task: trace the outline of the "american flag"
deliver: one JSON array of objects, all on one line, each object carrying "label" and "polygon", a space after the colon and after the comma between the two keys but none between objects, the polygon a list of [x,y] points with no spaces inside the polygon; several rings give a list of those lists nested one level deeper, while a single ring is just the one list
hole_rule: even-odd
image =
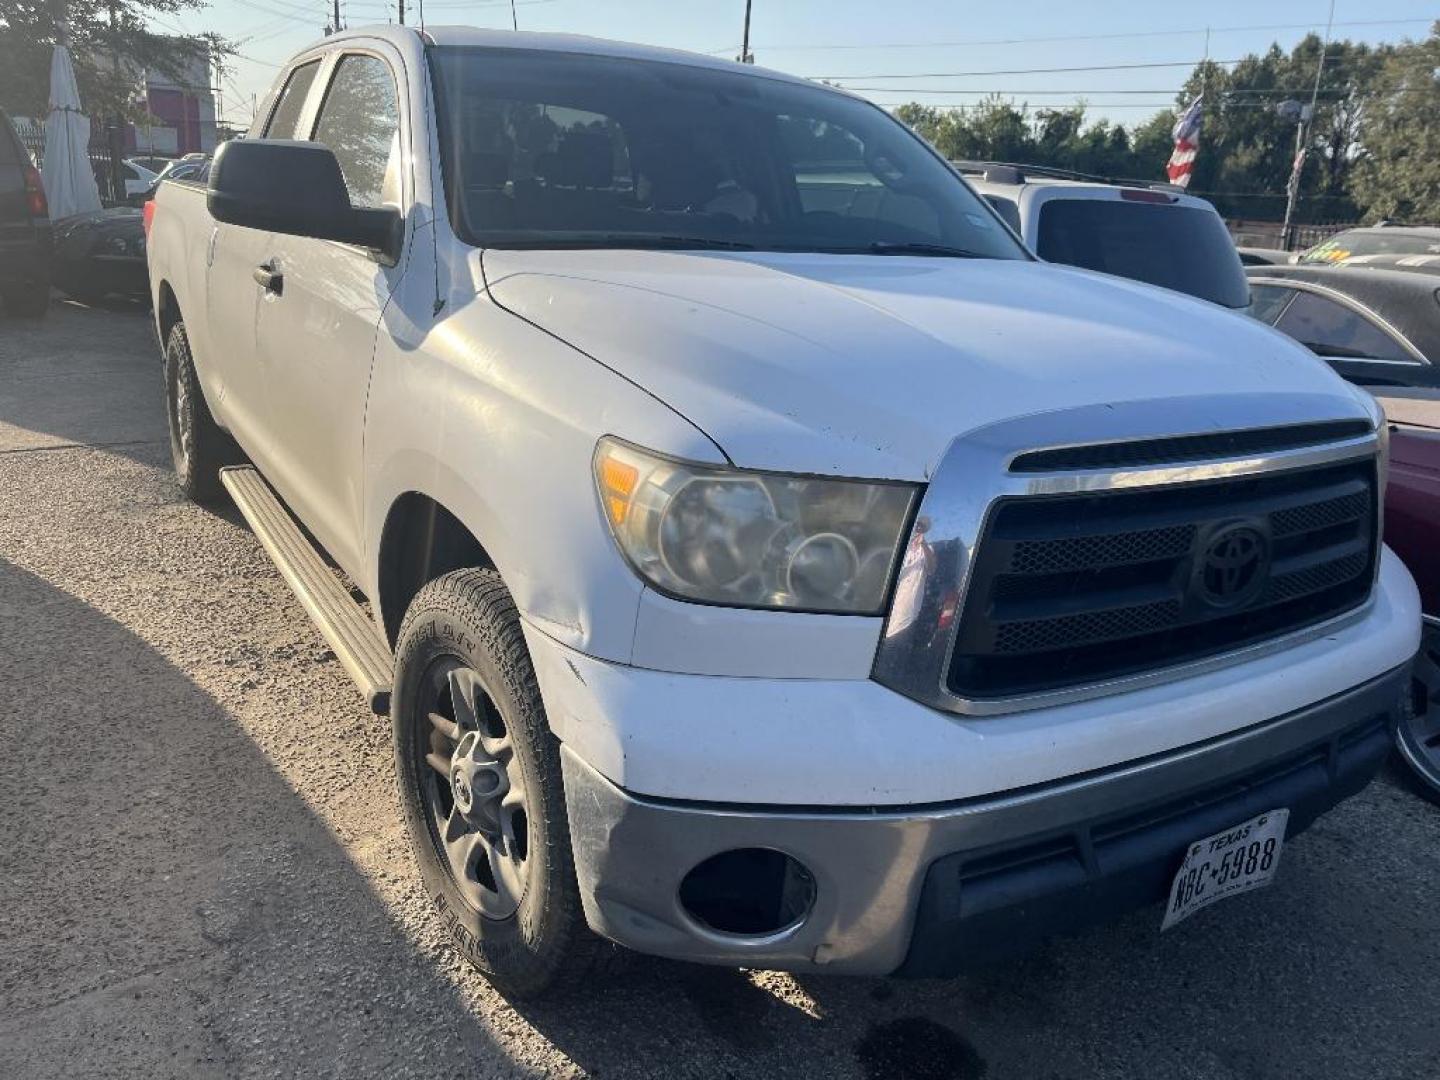
[{"label": "american flag", "polygon": [[1197,97],[1177,121],[1173,130],[1174,149],[1166,167],[1169,182],[1182,187],[1188,186],[1197,150],[1203,118],[1202,111],[1203,97]]}]

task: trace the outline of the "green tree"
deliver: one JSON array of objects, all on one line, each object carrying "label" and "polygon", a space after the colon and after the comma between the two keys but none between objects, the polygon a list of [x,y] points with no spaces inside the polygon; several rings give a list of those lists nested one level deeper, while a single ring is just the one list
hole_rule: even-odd
[{"label": "green tree", "polygon": [[144,114],[141,92],[144,72],[157,72],[178,81],[199,52],[206,49],[217,58],[230,51],[226,43],[214,35],[167,35],[150,30],[149,18],[203,8],[204,0],[35,0],[0,0],[0,105],[12,112],[38,117],[46,115],[49,89],[49,69],[54,47],[64,36],[72,54],[84,108],[92,117],[118,115],[134,119]]},{"label": "green tree", "polygon": [[1390,218],[1429,223],[1440,222],[1440,110],[1440,22],[1435,23],[1428,40],[1395,49],[1385,58],[1357,128],[1366,153],[1354,176],[1354,190],[1369,219]]},{"label": "green tree", "polygon": [[[1176,95],[1178,109],[1205,95],[1204,126],[1190,189],[1208,196],[1227,216],[1280,219],[1296,150],[1298,108],[1316,97],[1316,109],[1305,131],[1306,163],[1301,175],[1299,220],[1353,220],[1362,214],[1440,221],[1440,125],[1440,22],[1426,42],[1376,46],[1307,36],[1287,52],[1275,45],[1228,68],[1210,61],[1197,65]],[[1007,160],[1066,168],[1104,176],[1163,179],[1177,110],[1165,110],[1130,128],[1101,121],[1086,124],[1085,104],[1035,110],[995,97],[961,111],[906,104],[896,113],[951,158]],[[1316,93],[1316,71],[1323,47],[1325,61]]]},{"label": "green tree", "polygon": [[[1273,216],[1282,207],[1296,149],[1297,118],[1281,113],[1281,102],[1310,103],[1322,40],[1311,33],[1287,53],[1274,45],[1262,54],[1247,56],[1229,70],[1212,63],[1197,66],[1176,97],[1182,107],[1204,92],[1206,121],[1191,183],[1192,190],[1213,193],[1217,205],[1237,216]],[[1314,117],[1308,128],[1307,165],[1301,179],[1302,208],[1319,217],[1353,214],[1356,207],[1346,198],[1351,170],[1363,152],[1358,142],[1361,116],[1369,87],[1386,51],[1347,41],[1332,41],[1325,47],[1325,60]]]}]

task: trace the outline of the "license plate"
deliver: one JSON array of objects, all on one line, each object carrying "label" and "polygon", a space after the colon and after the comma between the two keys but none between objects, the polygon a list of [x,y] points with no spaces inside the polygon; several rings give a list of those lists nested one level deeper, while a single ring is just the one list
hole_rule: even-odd
[{"label": "license plate", "polygon": [[1268,885],[1277,869],[1289,813],[1288,809],[1276,809],[1192,844],[1174,880],[1161,930],[1166,930],[1214,902]]}]

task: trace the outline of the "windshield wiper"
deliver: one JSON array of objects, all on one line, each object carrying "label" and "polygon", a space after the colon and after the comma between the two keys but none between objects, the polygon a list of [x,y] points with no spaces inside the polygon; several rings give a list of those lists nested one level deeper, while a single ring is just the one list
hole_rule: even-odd
[{"label": "windshield wiper", "polygon": [[971,250],[939,244],[922,242],[901,242],[877,241],[868,245],[865,250],[873,254],[886,255],[915,255],[939,257],[974,258],[988,258],[992,257]]}]

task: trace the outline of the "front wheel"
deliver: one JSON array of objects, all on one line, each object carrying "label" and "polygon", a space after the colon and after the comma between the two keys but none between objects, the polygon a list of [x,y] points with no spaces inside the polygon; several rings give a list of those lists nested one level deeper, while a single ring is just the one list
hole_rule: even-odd
[{"label": "front wheel", "polygon": [[591,933],[583,917],[571,850],[557,740],[550,731],[512,598],[494,570],[471,569],[449,573],[424,586],[411,604],[399,632],[391,710],[400,799],[415,856],[431,902],[460,952],[506,996],[532,998],[588,972],[612,947]]}]

